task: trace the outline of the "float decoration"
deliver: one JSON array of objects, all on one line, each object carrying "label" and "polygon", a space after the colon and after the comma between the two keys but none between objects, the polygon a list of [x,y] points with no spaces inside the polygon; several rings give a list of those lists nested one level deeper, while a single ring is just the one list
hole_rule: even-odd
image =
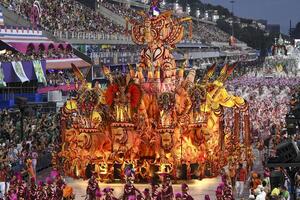
[{"label": "float decoration", "polygon": [[[196,71],[192,69],[188,71],[188,75],[184,78],[184,67],[177,69],[174,58],[171,53],[172,48],[184,37],[184,28],[182,23],[191,19],[187,18],[179,19],[172,17],[172,11],[166,11],[156,15],[142,14],[143,20],[138,22],[133,20],[127,20],[131,25],[131,33],[133,41],[138,44],[147,44],[141,54],[140,62],[135,70],[131,65],[127,74],[117,75],[112,74],[109,67],[103,67],[104,74],[109,81],[108,89],[102,90],[97,86],[90,88],[78,69],[74,66],[75,74],[82,84],[78,90],[78,96],[67,101],[61,111],[61,134],[63,142],[62,151],[58,154],[62,161],[63,170],[67,175],[78,178],[85,177],[86,171],[91,165],[101,181],[111,181],[118,178],[114,172],[119,171],[119,176],[124,177],[129,165],[135,172],[136,180],[147,181],[160,174],[167,174],[174,178],[180,178],[178,171],[183,164],[187,165],[189,173],[188,177],[196,176],[209,177],[218,175],[220,169],[227,164],[227,157],[250,153],[250,139],[248,109],[247,103],[240,97],[229,94],[224,87],[224,83],[232,73],[237,63],[227,64],[223,67],[218,78],[210,81],[218,64],[213,64],[209,69],[201,82],[195,82]],[[226,136],[223,123],[224,108],[229,108],[237,111],[235,123],[243,122],[245,128],[243,129],[245,147],[238,152],[232,148],[230,140],[233,136],[236,145],[242,145],[237,135],[240,131],[241,126],[235,126],[235,135]],[[196,166],[196,169],[192,170],[191,165]],[[155,1],[152,6],[157,6]],[[248,152],[243,152],[246,148]]]}]

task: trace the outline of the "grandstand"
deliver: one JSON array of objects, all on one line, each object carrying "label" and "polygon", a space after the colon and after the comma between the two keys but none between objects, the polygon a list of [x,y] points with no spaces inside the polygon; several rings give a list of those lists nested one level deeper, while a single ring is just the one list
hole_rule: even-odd
[{"label": "grandstand", "polygon": [[[34,0],[24,0],[22,1],[12,0],[10,1],[2,1],[0,6],[3,10],[4,25],[1,26],[0,39],[12,53],[1,55],[2,60],[7,62],[41,60],[44,68],[48,86],[47,88],[35,85],[34,92],[45,93],[55,90],[71,90],[72,85],[66,87],[66,83],[74,83],[71,77],[72,75],[68,69],[71,67],[71,63],[83,68],[90,80],[98,81],[104,83],[101,67],[104,64],[111,67],[115,71],[120,71],[129,64],[134,65],[139,62],[139,53],[141,49],[134,44],[129,36],[125,34],[126,22],[125,17],[134,18],[138,20],[140,15],[137,12],[147,9],[147,5],[137,2],[122,3],[122,1],[99,1],[95,9],[73,0],[55,0],[51,1],[43,0],[39,1],[40,10],[35,10]],[[190,60],[190,67],[195,65],[204,66],[217,60],[221,61],[225,59],[237,60],[242,56],[246,58],[252,58],[256,56],[249,49],[246,44],[239,42],[233,47],[229,45],[229,41],[230,35],[217,28],[214,23],[198,19],[193,18],[193,39],[185,38],[177,47],[174,51],[175,58],[180,66],[186,59]],[[92,64],[92,70],[84,68]],[[31,81],[37,79],[34,75]],[[5,78],[9,86],[10,82]],[[55,88],[59,85],[59,89]]]}]

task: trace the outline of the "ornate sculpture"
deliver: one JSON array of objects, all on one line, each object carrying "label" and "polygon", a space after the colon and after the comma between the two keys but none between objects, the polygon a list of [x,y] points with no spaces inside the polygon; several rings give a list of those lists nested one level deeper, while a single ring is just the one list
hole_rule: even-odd
[{"label": "ornate sculpture", "polygon": [[189,168],[189,178],[191,175],[191,164],[198,165],[196,174],[203,177],[205,169],[210,170],[213,176],[226,164],[227,160],[222,158],[226,155],[241,154],[243,149],[234,153],[228,148],[230,137],[225,135],[223,115],[223,108],[230,108],[236,110],[235,129],[232,134],[236,139],[240,133],[239,123],[243,118],[245,143],[246,147],[250,147],[250,125],[247,113],[247,103],[240,97],[229,94],[223,85],[234,69],[237,63],[224,65],[218,78],[214,82],[210,80],[216,68],[217,64],[211,66],[201,82],[195,82],[196,71],[192,69],[185,78],[183,66],[176,72],[176,64],[169,50],[183,38],[183,27],[181,23],[189,19],[173,19],[170,11],[154,16],[142,14],[144,21],[140,22],[130,20],[133,41],[139,44],[147,44],[141,55],[141,61],[135,71],[131,65],[127,74],[113,75],[108,67],[104,67],[103,71],[109,82],[107,89],[103,91],[97,85],[93,88],[89,88],[83,76],[77,68],[73,66],[77,78],[81,83],[77,97],[67,101],[61,112],[62,137],[64,144],[59,156],[63,158],[64,169],[67,174],[76,177],[85,177],[87,166],[95,165],[95,171],[102,181],[108,181],[113,179],[114,164],[121,165],[121,173],[125,173],[126,166],[131,163],[137,175],[140,179],[148,180],[155,175],[151,169],[155,166],[159,167],[158,173],[166,173],[176,178],[178,167],[185,163]]},{"label": "ornate sculpture", "polygon": [[[175,46],[178,43],[183,39],[184,35],[184,28],[182,23],[188,21],[192,20],[189,18],[182,18],[178,19],[172,18],[172,11],[166,11],[161,13],[157,16],[150,16],[144,13],[140,13],[143,19],[142,21],[136,21],[132,19],[126,19],[132,25],[131,32],[132,40],[137,44],[141,45],[146,44],[147,46],[142,50],[141,55],[141,59],[139,64],[139,68],[148,70],[154,68],[154,72],[155,76],[163,79],[162,82],[167,83],[169,87],[173,86],[176,76],[176,63],[171,51]],[[158,1],[153,1],[151,9],[157,9],[157,5]]]}]

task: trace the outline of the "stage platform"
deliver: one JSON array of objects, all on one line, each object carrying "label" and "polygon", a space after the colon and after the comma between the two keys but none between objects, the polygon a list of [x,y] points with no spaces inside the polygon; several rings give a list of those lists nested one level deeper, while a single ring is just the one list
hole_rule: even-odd
[{"label": "stage platform", "polygon": [[[215,191],[218,185],[221,181],[220,177],[217,178],[209,178],[201,180],[194,180],[187,182],[189,186],[190,190],[189,192],[194,198],[195,199],[200,200],[204,200],[204,195],[209,194],[211,199],[215,199]],[[76,180],[71,178],[66,178],[66,182],[73,187],[74,190],[76,195],[76,200],[84,200],[85,198],[86,191],[87,185],[87,181],[80,180]],[[123,188],[124,184],[120,184],[116,183],[108,184],[101,183],[99,185],[101,189],[101,190],[107,187],[110,187],[114,189],[114,194],[116,197],[120,197],[123,193]],[[142,191],[146,188],[150,189],[150,185],[144,184],[135,184],[136,187],[141,191]],[[181,184],[179,183],[177,184],[173,184],[173,188],[176,194],[177,192],[181,192]]]}]

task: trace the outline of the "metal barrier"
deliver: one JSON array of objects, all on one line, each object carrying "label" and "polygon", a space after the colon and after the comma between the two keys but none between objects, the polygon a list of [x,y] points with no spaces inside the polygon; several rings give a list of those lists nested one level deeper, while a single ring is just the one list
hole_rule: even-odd
[{"label": "metal barrier", "polygon": [[[105,40],[124,41],[131,41],[131,37],[129,36],[118,34],[107,34],[92,32],[77,32],[59,31],[54,31],[53,34],[56,37],[63,40],[69,40],[73,39],[84,40]],[[181,42],[181,44],[202,44],[201,40],[196,38],[191,40],[186,39]]]},{"label": "metal barrier", "polygon": [[131,41],[131,38],[128,36],[117,34],[107,34],[91,32],[76,32],[58,31],[54,31],[53,34],[56,37],[60,39],[66,39],[66,40],[70,39],[89,40],[109,40],[126,41]]}]

